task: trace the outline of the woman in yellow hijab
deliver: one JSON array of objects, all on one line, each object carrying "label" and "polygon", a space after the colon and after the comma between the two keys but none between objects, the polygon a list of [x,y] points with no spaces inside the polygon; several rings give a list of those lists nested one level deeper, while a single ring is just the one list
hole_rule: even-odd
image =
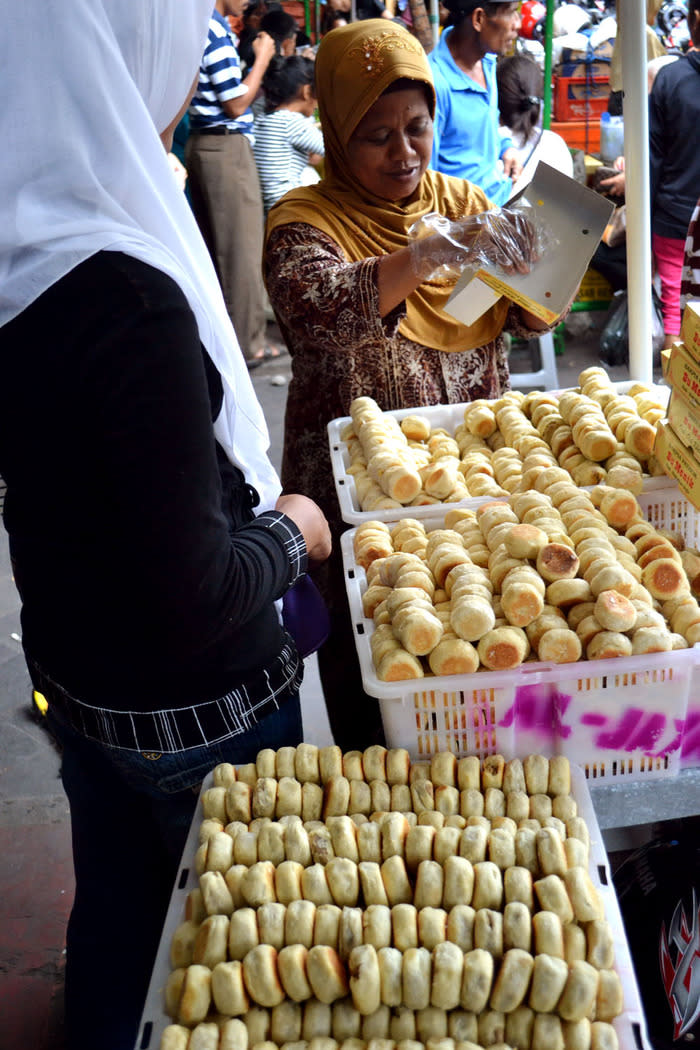
[{"label": "woman in yellow hijab", "polygon": [[[368,20],[335,29],[323,38],[316,59],[316,88],[325,143],[325,178],[313,187],[291,191],[269,212],[263,268],[270,301],[293,360],[286,411],[282,483],[318,501],[338,536],[343,529],[333,483],[326,429],[329,420],[347,414],[352,398],[370,394],[384,410],[498,397],[510,386],[502,332],[505,327],[518,336],[533,335],[542,323],[501,298],[473,327],[460,324],[443,310],[456,280],[431,277],[437,262],[453,262],[460,251],[437,236],[409,244],[409,228],[427,214],[438,213],[457,223],[479,214],[479,250],[514,267],[528,260],[528,244],[514,220],[501,213],[506,233],[505,259],[498,224],[483,216],[492,206],[480,189],[466,182],[429,170],[435,97],[429,64],[423,48],[407,30],[385,20]],[[369,717],[377,723],[376,700],[359,712],[362,695],[359,674],[351,681],[355,662],[338,551],[319,583],[331,610],[332,634],[318,657],[335,740],[344,750],[367,746]]]}]

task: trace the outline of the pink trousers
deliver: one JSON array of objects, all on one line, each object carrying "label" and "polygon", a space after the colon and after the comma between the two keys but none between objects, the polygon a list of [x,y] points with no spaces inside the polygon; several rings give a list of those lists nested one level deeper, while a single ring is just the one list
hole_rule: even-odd
[{"label": "pink trousers", "polygon": [[680,292],[685,244],[685,239],[669,238],[653,233],[652,238],[652,248],[661,284],[661,299],[664,329],[665,335],[677,336],[680,332],[681,323]]}]

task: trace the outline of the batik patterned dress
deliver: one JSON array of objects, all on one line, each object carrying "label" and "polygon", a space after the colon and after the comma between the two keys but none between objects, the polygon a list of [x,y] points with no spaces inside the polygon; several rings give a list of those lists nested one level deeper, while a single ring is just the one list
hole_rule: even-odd
[{"label": "batik patterned dress", "polygon": [[[406,311],[402,304],[382,319],[378,309],[377,258],[349,264],[339,247],[326,234],[304,223],[280,227],[269,237],[265,255],[265,271],[269,297],[292,359],[292,376],[287,399],[282,476],[284,489],[313,497],[333,524],[339,522],[340,514],[333,481],[327,433],[328,421],[348,414],[351,400],[362,395],[372,396],[383,410],[472,401],[477,398],[497,398],[510,387],[505,342],[502,335],[481,348],[460,352],[446,352],[424,347],[403,336],[398,329]],[[522,326],[518,307],[512,307],[505,326],[517,338],[528,338],[536,334]]]}]

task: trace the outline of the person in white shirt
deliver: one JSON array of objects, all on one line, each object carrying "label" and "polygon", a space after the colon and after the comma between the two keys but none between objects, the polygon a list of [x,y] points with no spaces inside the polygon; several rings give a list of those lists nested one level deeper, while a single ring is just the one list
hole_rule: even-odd
[{"label": "person in white shirt", "polygon": [[570,177],[573,175],[573,162],[571,152],[562,137],[551,131],[542,129],[543,74],[536,62],[526,55],[515,55],[500,58],[497,67],[497,79],[500,119],[503,133],[511,137],[523,169],[522,173],[513,187],[514,194],[529,183],[540,160]]}]

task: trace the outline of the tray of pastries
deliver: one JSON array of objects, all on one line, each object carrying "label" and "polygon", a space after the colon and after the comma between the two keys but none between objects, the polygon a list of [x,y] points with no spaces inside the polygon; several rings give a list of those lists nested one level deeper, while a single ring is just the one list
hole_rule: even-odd
[{"label": "tray of pastries", "polygon": [[439,752],[426,761],[411,759],[407,750],[374,746],[354,752],[305,745],[262,751],[248,767],[217,766],[204,783],[167,916],[137,1043],[140,1050],[309,1050],[509,1050],[632,1050],[645,1045],[644,1022],[631,960],[601,836],[583,774],[565,758],[534,754],[507,762],[499,753],[482,758]]},{"label": "tray of pastries", "polygon": [[653,455],[656,425],[666,414],[668,388],[630,382],[612,384],[604,369],[593,366],[579,374],[579,387],[561,391],[508,392],[496,400],[481,399],[465,404],[438,405],[385,411],[370,397],[358,397],[350,404],[350,415],[328,423],[329,446],[335,485],[343,520],[356,525],[370,517],[392,522],[406,514],[421,518],[440,504],[474,506],[485,500],[528,491],[537,475],[547,467],[560,466],[579,488],[601,483],[635,492],[648,491],[673,484]]}]

